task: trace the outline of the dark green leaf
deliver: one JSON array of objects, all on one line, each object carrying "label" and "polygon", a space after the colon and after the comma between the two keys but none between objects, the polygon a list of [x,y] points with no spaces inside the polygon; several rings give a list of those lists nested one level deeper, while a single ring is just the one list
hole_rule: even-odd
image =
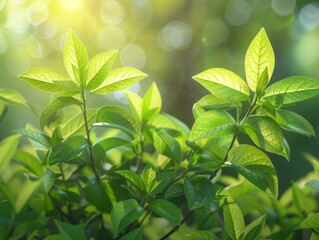
[{"label": "dark green leaf", "polygon": [[114,50],[112,51],[107,51],[99,54],[93,57],[89,62],[87,80],[87,87],[89,90],[93,90],[99,87],[103,82],[109,73],[115,59],[118,54],[118,50]]},{"label": "dark green leaf", "polygon": [[47,136],[40,132],[24,128],[26,129],[16,129],[15,132],[19,134],[23,135],[32,140],[46,147],[50,147],[49,140],[49,138]]},{"label": "dark green leaf", "polygon": [[186,235],[186,239],[199,240],[219,240],[219,238],[215,236],[212,232],[208,231],[205,231],[201,230],[199,231],[195,231],[191,232]]},{"label": "dark green leaf", "polygon": [[63,56],[65,68],[73,81],[77,82],[77,84],[83,87],[85,86],[88,66],[88,56],[87,51],[83,44],[80,40],[75,34],[74,32],[70,31],[64,48]]},{"label": "dark green leaf", "polygon": [[315,214],[309,216],[300,223],[299,227],[300,229],[304,229],[308,228],[312,229],[316,232],[319,233],[319,224],[318,226],[319,220],[319,213],[315,213]]},{"label": "dark green leaf", "polygon": [[[275,58],[274,54],[273,49],[265,31],[263,27],[253,40],[250,45],[247,51],[245,58],[245,69],[247,82],[249,87],[252,91],[256,92],[257,86],[259,85],[265,87],[269,81],[272,75],[274,68],[275,62]],[[266,84],[264,83],[259,83],[259,81],[263,81],[261,76],[265,69],[267,69],[267,73],[268,77]]]},{"label": "dark green leaf", "polygon": [[289,77],[285,79],[279,81],[273,84],[266,89],[263,99],[265,99],[275,106],[280,106],[285,104],[289,104],[309,99],[319,94],[319,81],[311,78],[300,76],[295,76],[293,77]]},{"label": "dark green leaf", "polygon": [[98,122],[94,124],[94,126],[98,126],[111,127],[122,130],[130,136],[134,135],[135,134],[139,135],[141,131],[138,122],[134,116],[127,110],[124,108],[117,106],[104,106],[97,111],[96,116],[96,122]]},{"label": "dark green leaf", "polygon": [[35,156],[25,151],[21,150],[17,150],[14,155],[14,156],[19,162],[19,163],[30,171],[37,176],[41,176],[43,172],[42,165],[39,159]]},{"label": "dark green leaf", "polygon": [[15,228],[11,237],[10,240],[20,239],[27,236],[34,231],[42,228],[46,225],[47,221],[47,219],[38,219],[36,220],[32,220],[24,222]]},{"label": "dark green leaf", "polygon": [[304,185],[306,186],[318,192],[319,192],[319,180],[315,179],[313,179],[309,181]]},{"label": "dark green leaf", "polygon": [[116,232],[119,233],[123,231],[126,227],[138,219],[143,213],[143,208],[139,206],[136,200],[132,199],[128,199],[123,201],[122,201],[115,204],[111,212],[111,220]]},{"label": "dark green leaf", "polygon": [[304,118],[298,114],[290,111],[278,109],[276,111],[276,120],[279,125],[284,128],[290,131],[298,133],[309,137],[311,136],[315,136],[315,132],[311,124]]},{"label": "dark green leaf", "polygon": [[10,161],[14,154],[18,146],[19,140],[21,136],[16,134],[8,137],[4,139],[0,142],[0,151],[1,155],[0,162],[0,172],[5,168]]},{"label": "dark green leaf", "polygon": [[153,136],[154,146],[157,151],[162,154],[172,159],[177,167],[178,166],[179,166],[181,159],[181,149],[180,145],[175,139],[170,136],[163,130],[158,130],[160,131],[153,131]]},{"label": "dark green leaf", "polygon": [[142,225],[141,227],[137,228],[130,232],[126,234],[118,240],[143,240],[143,231],[144,227]]},{"label": "dark green leaf", "polygon": [[115,172],[122,176],[132,183],[133,184],[140,190],[143,191],[145,191],[145,186],[140,176],[134,172],[130,170],[119,170]]},{"label": "dark green leaf", "polygon": [[264,191],[268,192],[272,194],[276,197],[278,196],[278,181],[276,172],[273,165],[271,161],[266,154],[257,148],[249,145],[240,145],[234,147],[230,150],[226,164],[228,164],[252,183]]},{"label": "dark green leaf", "polygon": [[154,200],[150,201],[148,205],[151,210],[161,217],[164,218],[170,222],[175,225],[180,225],[181,223],[181,212],[179,208],[178,208],[172,203],[166,200],[162,199],[156,199]]},{"label": "dark green leaf", "polygon": [[123,68],[112,69],[105,79],[100,87],[93,91],[93,93],[98,94],[106,94],[114,92],[123,90],[131,86],[137,82],[148,76],[144,73],[134,68],[126,67],[121,67]]},{"label": "dark green leaf", "polygon": [[87,240],[87,238],[84,231],[84,227],[81,225],[73,225],[68,223],[62,222],[58,220],[54,220],[55,224],[57,225],[61,240]]},{"label": "dark green leaf", "polygon": [[235,240],[242,239],[244,232],[245,228],[245,224],[243,215],[240,209],[236,203],[235,204],[234,200],[229,197],[228,196],[223,207],[223,213],[225,225],[228,233],[233,240]]},{"label": "dark green leaf", "polygon": [[204,206],[210,203],[214,200],[216,192],[218,191],[217,187],[206,178],[199,178],[193,179],[192,183],[189,179],[190,178],[185,177],[184,182],[184,190],[189,210],[195,210]]},{"label": "dark green leaf", "polygon": [[226,135],[230,135],[234,133],[237,128],[237,124],[233,118],[228,112],[221,110],[211,110],[204,113],[199,116],[196,120],[192,128],[190,136],[190,141],[197,141],[203,139],[214,138],[218,138]]},{"label": "dark green leaf", "polygon": [[103,149],[103,151],[108,151],[114,148],[125,145],[131,144],[132,143],[124,139],[115,137],[109,137],[111,138],[107,138],[100,141],[95,144],[94,147],[98,145],[102,147]]},{"label": "dark green leaf", "polygon": [[24,98],[17,92],[13,90],[9,89],[0,89],[0,100],[1,100],[6,103],[9,104],[25,107],[29,107],[29,106]]},{"label": "dark green leaf", "polygon": [[243,239],[244,240],[251,240],[260,239],[258,238],[262,231],[265,223],[266,217],[264,214],[256,219],[247,226],[245,230],[245,235]]},{"label": "dark green leaf", "polygon": [[244,131],[248,134],[254,143],[261,148],[267,151],[281,155],[288,159],[288,156],[285,150],[284,144],[284,140],[282,132],[280,126],[271,118],[266,116],[262,116],[254,115],[247,118],[242,127],[243,127]]}]

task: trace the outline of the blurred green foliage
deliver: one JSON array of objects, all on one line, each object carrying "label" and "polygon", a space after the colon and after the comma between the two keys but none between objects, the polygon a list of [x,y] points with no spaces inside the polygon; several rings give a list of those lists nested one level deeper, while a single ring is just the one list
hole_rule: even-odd
[{"label": "blurred green foliage", "polygon": [[[63,66],[60,61],[67,34],[71,28],[79,35],[92,55],[105,50],[120,49],[119,58],[115,64],[135,67],[146,72],[151,80],[157,83],[163,95],[163,109],[190,124],[193,122],[191,111],[192,106],[204,93],[201,87],[191,80],[191,76],[208,68],[221,67],[232,70],[244,78],[244,55],[250,41],[261,27],[265,28],[273,45],[277,60],[272,82],[291,75],[303,75],[318,79],[319,50],[317,46],[319,41],[319,5],[317,1],[305,0],[176,0],[92,0],[88,1],[80,0],[0,0],[0,88],[11,88],[20,92],[25,98],[34,103],[36,114],[48,101],[47,96],[32,89],[15,76],[34,66],[50,67],[63,73]],[[313,138],[291,136],[292,158],[289,168],[296,170],[286,171],[286,185],[293,178],[298,178],[311,168],[302,157],[303,151],[319,156],[318,141]],[[38,124],[35,117],[26,110],[11,109],[1,125],[0,139],[8,136],[13,129],[24,126],[28,122]],[[318,97],[309,102],[294,109],[312,122],[318,134],[319,115],[316,110]],[[114,97],[123,99],[119,93],[106,98],[99,98],[94,101],[111,101]],[[146,80],[141,86],[133,88],[136,92],[143,91],[151,82]],[[286,161],[280,161],[277,167],[279,171],[288,168]]]}]

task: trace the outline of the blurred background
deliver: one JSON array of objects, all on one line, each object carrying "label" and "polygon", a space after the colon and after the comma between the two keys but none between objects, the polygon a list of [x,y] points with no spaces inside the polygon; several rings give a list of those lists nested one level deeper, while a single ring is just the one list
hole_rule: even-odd
[{"label": "blurred background", "polygon": [[[153,81],[157,83],[163,97],[163,110],[181,119],[190,126],[193,122],[192,105],[206,93],[205,89],[192,80],[192,76],[208,68],[217,67],[228,68],[244,78],[244,57],[249,44],[261,27],[265,28],[275,51],[276,64],[272,82],[293,75],[304,75],[319,79],[319,2],[312,0],[152,0],[41,0],[34,1],[25,0],[0,0],[0,88],[11,88],[17,90],[29,101],[35,104],[40,111],[49,101],[50,95],[34,90],[16,76],[33,67],[48,67],[65,74],[62,54],[65,41],[69,30],[73,29],[88,49],[90,57],[104,50],[121,49],[115,66],[131,66],[142,70],[151,76],[139,85],[133,87],[132,91],[141,92]],[[291,159],[290,163],[279,157],[272,158],[278,172],[281,192],[294,180],[299,178],[312,169],[303,155],[306,152],[319,157],[319,138],[308,138],[289,133],[285,133],[291,146]],[[14,128],[24,127],[27,122],[38,124],[35,115],[27,110],[10,107],[8,113],[0,124],[0,139],[10,134]],[[319,135],[319,97],[290,108],[308,119]],[[122,101],[121,93],[95,100],[101,105],[116,99]]]}]

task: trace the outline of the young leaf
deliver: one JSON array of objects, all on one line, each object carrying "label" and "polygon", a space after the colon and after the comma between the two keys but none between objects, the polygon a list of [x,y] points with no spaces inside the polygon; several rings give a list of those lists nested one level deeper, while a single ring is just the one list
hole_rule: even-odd
[{"label": "young leaf", "polygon": [[172,203],[166,200],[162,199],[155,199],[155,200],[150,201],[148,205],[151,210],[161,217],[165,218],[167,220],[173,224],[176,225],[180,225],[181,223],[181,212],[179,208],[177,207]]},{"label": "young leaf", "polygon": [[84,231],[84,227],[81,225],[74,225],[60,221],[55,219],[54,221],[58,228],[60,239],[67,240],[87,240],[87,238]]},{"label": "young leaf", "polygon": [[93,57],[89,62],[87,78],[87,89],[92,90],[93,90],[99,87],[102,83],[109,73],[115,59],[118,54],[118,50],[112,50],[114,51],[109,51],[101,53]]},{"label": "young leaf", "polygon": [[238,206],[231,197],[227,197],[225,203],[223,207],[223,213],[225,225],[228,233],[233,240],[238,240],[242,239],[244,232],[245,228],[245,224],[243,215],[239,207]]},{"label": "young leaf", "polygon": [[61,81],[68,81],[68,79],[64,76],[52,70],[43,68],[34,68],[20,75],[19,77],[25,81],[31,86],[34,88],[42,91],[65,96],[70,96],[75,94],[78,93],[78,90],[66,90],[63,86],[56,84],[56,82]]},{"label": "young leaf", "polygon": [[285,79],[279,81],[273,84],[266,89],[263,98],[268,101],[275,106],[280,106],[285,104],[289,104],[309,99],[319,94],[319,81],[311,78],[300,76],[295,76],[293,77],[289,77]]},{"label": "young leaf", "polygon": [[273,165],[271,161],[266,154],[257,148],[249,145],[240,145],[232,148],[229,153],[228,158],[228,162],[225,162],[232,167],[239,173],[256,186],[262,190],[272,194],[277,198],[278,194],[278,181],[276,172]]},{"label": "young leaf", "polygon": [[254,115],[247,118],[242,127],[244,131],[248,134],[254,143],[261,148],[267,151],[281,155],[288,159],[288,156],[285,150],[284,144],[284,140],[283,135],[281,129],[277,123],[271,118],[266,116],[262,116]]},{"label": "young leaf", "polygon": [[313,160],[313,162],[314,170],[318,179],[319,179],[319,161],[315,160]]},{"label": "young leaf", "polygon": [[138,94],[131,92],[125,92],[125,97],[126,95],[130,108],[130,109],[136,118],[141,124],[142,121],[142,104],[143,100]]},{"label": "young leaf", "polygon": [[262,231],[265,224],[266,217],[264,214],[256,219],[247,226],[245,230],[245,234],[243,240],[251,240],[258,239],[258,238]]},{"label": "young leaf", "polygon": [[278,109],[276,111],[276,120],[279,125],[284,128],[290,131],[304,135],[309,137],[311,136],[315,136],[315,132],[311,124],[304,118],[298,114],[290,111]]},{"label": "young leaf", "polygon": [[181,159],[181,149],[180,145],[175,139],[170,136],[163,130],[158,130],[160,131],[153,131],[153,136],[154,146],[157,151],[162,154],[172,159],[177,167],[178,166],[179,166]]},{"label": "young leaf", "polygon": [[146,166],[148,167],[145,167],[142,173],[141,178],[144,184],[146,191],[147,192],[149,193],[152,189],[154,183],[155,185],[156,181],[156,171],[150,166]]},{"label": "young leaf", "polygon": [[[105,106],[98,109],[98,110],[96,114],[96,122],[93,126],[98,126],[100,125],[97,123],[104,123],[108,124],[105,127],[109,126],[123,131],[129,135],[134,137],[135,134],[139,135],[141,131],[138,122],[134,116],[127,110],[124,108],[117,106]],[[103,125],[100,124],[102,127]]]},{"label": "young leaf", "polygon": [[191,130],[190,139],[191,141],[195,141],[200,140],[206,138],[216,138],[224,136],[233,134],[237,128],[237,124],[231,115],[227,112],[223,110],[211,110],[204,113],[199,116],[196,120]]},{"label": "young leaf", "polygon": [[193,114],[196,120],[203,112],[210,110],[229,110],[235,108],[240,107],[240,103],[239,102],[235,102],[228,99],[225,99],[219,98],[212,94],[210,94],[205,96],[195,103],[193,107]]},{"label": "young leaf", "polygon": [[232,101],[244,101],[249,99],[250,93],[249,89],[247,85],[241,77],[230,71],[225,69],[218,68],[214,68],[205,71],[192,78],[198,82],[216,96],[223,99],[228,99]]},{"label": "young leaf", "polygon": [[111,201],[103,186],[103,184],[95,179],[92,179],[84,188],[84,195],[86,200],[100,211],[109,213],[111,211],[112,205]]},{"label": "young leaf", "polygon": [[142,109],[142,117],[144,122],[145,122],[151,119],[152,117],[160,112],[162,104],[161,96],[158,89],[156,84],[154,83],[152,83],[152,84],[145,94],[143,98]]},{"label": "young leaf", "polygon": [[80,101],[72,97],[58,97],[51,101],[44,109],[41,114],[40,119],[40,126],[42,130],[43,130],[46,123],[50,116],[55,113],[60,109],[74,104],[76,105],[80,105],[81,103]]},{"label": "young leaf", "polygon": [[125,178],[138,188],[139,190],[144,191],[145,191],[145,186],[140,176],[134,172],[130,170],[119,170],[114,173],[116,173],[124,177]]},{"label": "young leaf", "polygon": [[131,86],[137,82],[148,76],[144,73],[134,68],[126,67],[121,67],[123,68],[118,68],[110,71],[106,78],[103,82],[100,87],[94,90],[93,93],[98,94],[106,94],[114,92],[123,90]]},{"label": "young leaf", "polygon": [[195,179],[191,182],[189,178],[185,177],[184,182],[184,190],[189,210],[195,210],[205,206],[213,201],[215,197],[215,195],[218,189],[217,188],[213,183],[206,178],[199,178]]},{"label": "young leaf", "polygon": [[122,231],[129,225],[138,219],[143,213],[143,208],[139,206],[136,200],[132,199],[128,199],[123,201],[122,201],[115,204],[111,212],[111,220],[116,232],[119,233]]},{"label": "young leaf", "polygon": [[87,74],[88,64],[88,56],[87,51],[83,44],[75,34],[75,33],[71,31],[68,36],[64,49],[63,56],[65,68],[67,71],[72,80],[76,82],[79,86],[84,87],[85,87]]},{"label": "young leaf", "polygon": [[[245,69],[247,82],[250,89],[254,92],[256,92],[258,81],[264,81],[261,77],[263,71],[267,68],[268,72],[268,76],[267,83],[268,83],[272,75],[274,68],[275,62],[275,58],[274,54],[273,49],[265,31],[263,27],[253,40],[248,48],[245,59]],[[263,85],[265,84],[260,84]]]},{"label": "young leaf", "polygon": [[16,134],[8,137],[4,139],[0,142],[0,151],[1,155],[0,162],[0,172],[5,168],[10,161],[14,154],[18,146],[19,140],[21,136],[21,135]]},{"label": "young leaf", "polygon": [[299,228],[301,229],[305,229],[309,228],[314,230],[315,232],[319,233],[319,224],[318,226],[319,218],[319,213],[314,213],[316,214],[311,215],[305,219],[299,224]]},{"label": "young leaf", "polygon": [[268,72],[268,68],[266,67],[260,76],[257,82],[256,91],[256,93],[259,98],[264,95],[264,92],[266,88],[270,78],[269,79]]},{"label": "young leaf", "polygon": [[17,92],[13,90],[9,89],[0,89],[0,100],[4,101],[5,103],[20,106],[25,107],[29,107],[29,106],[24,98]]}]

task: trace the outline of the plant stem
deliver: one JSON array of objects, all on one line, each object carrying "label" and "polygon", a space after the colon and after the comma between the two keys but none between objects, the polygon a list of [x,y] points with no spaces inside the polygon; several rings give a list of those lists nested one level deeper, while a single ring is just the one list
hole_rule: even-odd
[{"label": "plant stem", "polygon": [[93,153],[93,148],[92,143],[90,137],[90,131],[88,123],[87,114],[87,102],[85,98],[84,91],[81,92],[82,97],[83,109],[82,109],[84,121],[85,128],[87,139],[87,141],[89,149],[89,155],[91,167],[98,182],[100,179],[98,173],[96,169],[95,164]]}]

